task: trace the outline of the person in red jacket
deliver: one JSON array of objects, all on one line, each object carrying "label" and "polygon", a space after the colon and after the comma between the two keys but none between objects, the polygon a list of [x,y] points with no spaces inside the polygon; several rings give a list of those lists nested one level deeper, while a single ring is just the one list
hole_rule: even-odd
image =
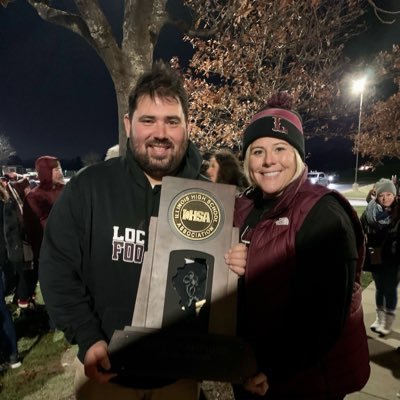
[{"label": "person in red jacket", "polygon": [[34,295],[38,277],[38,264],[40,249],[43,237],[44,229],[49,214],[54,203],[65,186],[64,178],[60,163],[57,158],[50,156],[42,156],[37,159],[35,163],[35,168],[38,174],[39,185],[31,190],[25,198],[23,205],[23,216],[24,224],[27,240],[32,247],[33,255],[33,267],[34,273],[30,285],[30,289],[33,298],[24,299],[20,299],[18,303],[22,308],[27,307],[34,299]]},{"label": "person in red jacket", "polygon": [[[341,400],[349,393],[360,390],[367,382],[370,372],[368,348],[361,303],[360,273],[365,251],[361,225],[350,204],[338,193],[319,185],[313,185],[307,179],[302,121],[300,117],[291,107],[292,100],[285,92],[272,97],[265,107],[255,114],[244,132],[243,141],[244,170],[252,187],[235,201],[235,225],[241,228],[242,251],[248,251],[245,268],[230,268],[236,272],[244,275],[242,289],[239,293],[239,332],[254,348],[259,372],[242,385],[234,386],[235,399],[243,400],[263,398],[270,400]],[[233,250],[225,256],[229,265]]]}]

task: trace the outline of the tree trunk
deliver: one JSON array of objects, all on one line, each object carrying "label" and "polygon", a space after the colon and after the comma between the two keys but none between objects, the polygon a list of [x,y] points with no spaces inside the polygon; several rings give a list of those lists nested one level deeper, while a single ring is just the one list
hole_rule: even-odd
[{"label": "tree trunk", "polygon": [[98,54],[105,64],[114,83],[118,109],[118,115],[120,155],[125,154],[126,146],[126,135],[124,129],[123,118],[128,109],[128,102],[129,94],[139,77],[144,71],[149,69],[152,63],[154,46],[162,27],[167,19],[166,7],[166,0],[124,0],[125,7],[123,22],[123,39],[120,46],[115,39],[111,27],[99,4],[99,0],[74,0],[78,13],[73,13],[53,7],[45,0],[26,0],[37,12],[42,19],[68,29],[84,38]]},{"label": "tree trunk", "polygon": [[[128,106],[129,94],[134,87],[138,79],[142,73],[150,68],[152,63],[152,48],[145,51],[142,57],[138,57],[140,61],[122,63],[119,70],[123,72],[116,74],[111,74],[114,84],[118,109],[118,127],[119,131],[118,136],[118,140],[120,151],[120,155],[124,155],[126,150],[126,143],[127,139],[125,131],[123,119],[125,114],[128,113]],[[133,59],[126,55],[125,59]]]}]

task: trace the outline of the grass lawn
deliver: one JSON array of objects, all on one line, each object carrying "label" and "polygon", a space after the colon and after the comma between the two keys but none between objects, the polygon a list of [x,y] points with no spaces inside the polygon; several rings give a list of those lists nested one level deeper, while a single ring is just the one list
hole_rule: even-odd
[{"label": "grass lawn", "polygon": [[373,184],[368,184],[370,185],[360,186],[358,190],[356,191],[351,190],[343,192],[342,194],[346,197],[350,199],[364,199],[366,198],[368,193],[372,188]]},{"label": "grass lawn", "polygon": [[[48,320],[39,291],[38,296],[39,308],[34,311],[29,311],[19,314],[15,306],[9,305],[13,314],[18,337],[18,345],[20,353],[23,358],[22,367],[8,372],[0,376],[0,398],[6,400],[70,400],[74,399],[73,392],[73,377],[74,373],[72,365],[78,347],[69,345],[61,332],[50,333],[48,327]],[[206,393],[218,392],[218,396],[226,389],[224,384],[205,382],[202,386]],[[347,192],[343,194],[349,198],[365,198],[370,187],[362,187],[356,192]],[[371,274],[367,272],[362,272],[362,285],[364,289],[371,281]],[[359,217],[366,207],[355,207]],[[225,389],[219,389],[220,385]]]},{"label": "grass lawn", "polygon": [[40,400],[44,399],[55,400],[63,400],[72,399],[73,373],[72,363],[75,357],[77,348],[68,344],[61,332],[57,331],[53,333],[49,332],[48,317],[43,305],[39,288],[37,292],[38,304],[37,310],[25,310],[21,313],[15,305],[9,305],[12,312],[18,338],[18,346],[20,354],[23,359],[21,367],[14,370],[9,370],[4,374],[0,376],[0,398],[10,400]]}]

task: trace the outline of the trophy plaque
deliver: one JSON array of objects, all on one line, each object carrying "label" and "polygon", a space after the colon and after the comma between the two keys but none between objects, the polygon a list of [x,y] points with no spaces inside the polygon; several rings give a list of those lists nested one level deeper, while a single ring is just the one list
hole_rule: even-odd
[{"label": "trophy plaque", "polygon": [[251,349],[242,339],[236,336],[236,314],[237,276],[226,265],[224,255],[232,245],[239,242],[238,228],[233,228],[234,201],[236,192],[236,186],[172,177],[163,177],[158,218],[151,217],[148,248],[144,257],[137,296],[131,325],[114,332],[109,347],[112,370],[125,377],[190,378],[241,383],[257,372],[255,359]]}]

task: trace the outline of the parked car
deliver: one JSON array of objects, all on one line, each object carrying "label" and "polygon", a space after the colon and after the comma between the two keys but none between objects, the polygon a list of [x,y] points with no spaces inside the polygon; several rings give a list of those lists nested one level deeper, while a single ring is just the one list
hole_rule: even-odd
[{"label": "parked car", "polygon": [[328,186],[330,182],[329,181],[328,177],[324,172],[316,171],[310,171],[308,174],[308,180],[313,184],[318,184],[324,186]]},{"label": "parked car", "polygon": [[333,183],[338,181],[340,177],[338,173],[334,172],[330,172],[326,173],[326,175],[329,181],[329,183]]}]

